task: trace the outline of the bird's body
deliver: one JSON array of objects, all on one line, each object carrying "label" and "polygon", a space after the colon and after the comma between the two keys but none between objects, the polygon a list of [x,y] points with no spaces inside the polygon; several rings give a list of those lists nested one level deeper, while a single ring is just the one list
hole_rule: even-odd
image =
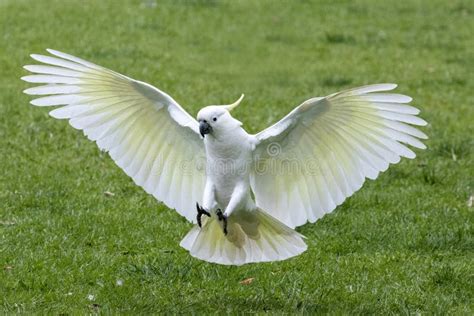
[{"label": "bird's body", "polygon": [[32,104],[38,106],[61,106],[50,112],[54,118],[67,119],[72,126],[81,130],[103,150],[108,151],[113,160],[139,185],[146,191],[196,224],[181,242],[181,246],[189,251],[192,256],[211,262],[238,265],[253,262],[284,260],[304,252],[307,247],[302,237],[294,228],[322,217],[359,189],[367,178],[374,179],[391,164],[398,163],[401,157],[414,158],[416,154],[405,145],[425,149],[425,145],[418,140],[428,136],[410,125],[426,125],[425,121],[418,117],[419,110],[409,105],[410,97],[385,92],[396,88],[395,84],[378,84],[360,87],[305,101],[277,123],[254,135],[248,134],[230,113],[240,102],[243,96],[232,105],[208,106],[200,110],[195,121],[172,97],[152,86],[130,78],[73,56],[53,50],[47,50],[54,56],[32,55],[32,58],[44,64],[24,66],[34,75],[22,77],[24,81],[46,84],[24,90],[27,94],[44,96],[33,100]]},{"label": "bird's body", "polygon": [[[211,136],[205,138],[204,142],[206,153],[206,163],[207,175],[205,192],[203,198],[203,204],[205,208],[213,207],[214,201],[224,209],[227,207],[235,191],[238,190],[243,192],[240,199],[235,202],[237,207],[255,207],[250,194],[250,171],[252,167],[252,147],[251,138],[240,125],[219,138]],[[214,196],[211,195],[214,191]]]},{"label": "bird's body", "polygon": [[181,246],[190,251],[193,256],[204,260],[226,264],[241,264],[249,262],[256,262],[282,260],[298,254],[306,250],[306,245],[299,234],[282,223],[268,215],[262,210],[258,208],[252,196],[251,179],[251,173],[255,168],[254,154],[256,139],[254,135],[250,135],[242,128],[242,124],[231,116],[228,110],[215,106],[210,106],[200,110],[198,114],[206,156],[206,181],[202,201],[203,210],[209,214],[209,220],[201,227],[200,220],[202,213],[198,210],[198,218],[199,227],[195,227],[181,242]]}]

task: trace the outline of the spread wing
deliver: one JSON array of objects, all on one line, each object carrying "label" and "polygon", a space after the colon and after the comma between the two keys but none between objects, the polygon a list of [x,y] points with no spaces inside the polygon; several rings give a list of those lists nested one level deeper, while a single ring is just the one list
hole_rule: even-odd
[{"label": "spread wing", "polygon": [[47,51],[54,56],[32,55],[30,56],[44,65],[30,65],[23,67],[34,74],[22,78],[26,82],[46,84],[24,90],[26,94],[42,96],[30,102],[37,106],[59,106],[50,112],[51,116],[60,119],[68,119],[71,126],[82,131],[103,150],[108,151],[113,160],[140,186],[170,208],[174,208],[192,222],[194,218],[196,201],[201,202],[205,178],[205,170],[201,163],[205,161],[205,153],[199,133],[198,123],[175,102],[169,95],[150,85],[127,77],[102,67],[67,54],[52,50]]},{"label": "spread wing", "polygon": [[308,221],[313,222],[334,209],[361,187],[366,178],[374,179],[391,164],[399,163],[401,157],[414,158],[415,154],[406,144],[422,149],[427,147],[418,139],[427,139],[426,135],[410,125],[426,125],[425,121],[416,116],[419,110],[407,104],[412,100],[409,96],[381,92],[395,89],[396,84],[378,84],[361,87],[320,98],[314,98],[306,101],[277,123],[255,135],[257,144],[254,152],[255,166],[251,176],[251,183],[255,196],[257,205],[290,227],[302,225]]}]

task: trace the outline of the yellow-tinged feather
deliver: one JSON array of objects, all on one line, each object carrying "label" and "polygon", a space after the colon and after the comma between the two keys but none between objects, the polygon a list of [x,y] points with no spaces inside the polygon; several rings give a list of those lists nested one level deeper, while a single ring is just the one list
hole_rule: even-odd
[{"label": "yellow-tinged feather", "polygon": [[[293,158],[303,164],[313,161],[316,166],[313,172],[295,173],[292,179],[287,178],[288,182],[293,184],[298,191],[293,191],[281,187],[277,172],[253,173],[251,183],[256,196],[257,204],[291,227],[301,225],[308,221],[314,221],[333,209],[361,187],[366,178],[374,179],[392,163],[398,163],[401,157],[414,158],[415,154],[406,144],[422,149],[427,148],[419,139],[427,139],[426,135],[408,124],[423,126],[427,123],[417,116],[420,110],[408,104],[412,99],[408,96],[383,92],[396,88],[395,84],[380,84],[356,88],[336,93],[324,98],[314,98],[306,101],[274,125],[255,135],[257,141],[256,156],[260,158],[259,163],[273,162],[278,166],[291,152]],[[276,142],[281,150],[278,156],[270,158],[266,151],[267,146]],[[288,217],[286,213],[289,208],[293,211],[292,217]],[[300,202],[310,195],[310,203]]]},{"label": "yellow-tinged feather", "polygon": [[[24,68],[36,74],[23,77],[25,81],[35,83],[46,83],[46,85],[26,89],[24,93],[42,96],[33,100],[31,104],[39,106],[60,106],[50,112],[51,116],[62,119],[69,119],[69,123],[74,127],[82,130],[89,139],[96,141],[100,148],[108,151],[116,163],[138,184],[144,187],[147,191],[190,220],[195,221],[195,201],[190,199],[187,193],[192,192],[194,197],[202,195],[205,171],[194,168],[186,175],[179,169],[184,163],[205,155],[199,133],[198,123],[187,114],[170,96],[147,84],[134,80],[110,70],[68,54],[48,49],[53,56],[30,55],[44,65],[28,65]],[[179,192],[174,195],[169,192]]]}]

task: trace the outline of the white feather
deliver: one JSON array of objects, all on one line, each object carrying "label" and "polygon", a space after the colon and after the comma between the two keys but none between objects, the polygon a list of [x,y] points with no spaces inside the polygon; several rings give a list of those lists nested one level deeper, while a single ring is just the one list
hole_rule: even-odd
[{"label": "white feather", "polygon": [[81,87],[72,85],[62,85],[50,84],[52,85],[47,85],[30,88],[24,90],[23,92],[30,95],[44,95],[65,94],[73,94],[78,93],[81,91]]},{"label": "white feather", "polygon": [[38,65],[27,65],[23,68],[33,73],[46,74],[56,75],[70,77],[80,77],[84,76],[84,73],[63,68],[59,67],[50,66]]},{"label": "white feather", "polygon": [[[291,227],[301,225],[308,221],[312,222],[326,213],[331,211],[345,199],[359,189],[367,178],[375,179],[379,173],[385,171],[391,163],[399,163],[400,157],[415,158],[415,153],[400,142],[422,149],[427,148],[419,139],[427,139],[426,134],[407,124],[424,126],[427,122],[416,116],[420,111],[412,106],[405,104],[413,101],[409,96],[382,92],[394,89],[396,84],[380,84],[356,88],[333,94],[325,98],[313,98],[305,102],[280,121],[254,136],[257,142],[256,155],[263,161],[268,156],[265,152],[266,147],[273,143],[279,144],[281,148],[281,157],[285,157],[285,153],[297,154],[302,163],[309,158],[307,152],[313,152],[318,162],[318,174],[295,174],[292,182],[305,183],[312,189],[310,208],[301,205],[294,195],[303,198],[308,195],[298,186],[299,192],[287,192],[278,185],[279,181],[275,176],[269,173],[263,174],[253,173],[251,183],[256,195],[257,204]],[[291,209],[294,214],[288,219],[285,209]],[[288,200],[290,204],[272,203],[276,199],[280,201]],[[312,140],[305,140],[305,134],[310,135]]]},{"label": "white feather", "polygon": [[[144,176],[137,174],[142,168],[151,168],[158,157],[148,154],[146,146],[156,141],[156,127],[149,122],[166,122],[162,127],[168,129],[167,134],[172,137],[164,143],[151,146],[156,154],[156,148],[165,147],[173,153],[174,164],[167,163],[166,169],[173,170],[179,167],[179,162],[191,159],[195,156],[204,157],[204,151],[198,131],[198,123],[187,114],[171,97],[150,85],[139,82],[74,56],[53,50],[47,50],[56,57],[32,54],[32,58],[44,64],[42,65],[26,65],[24,69],[37,74],[21,77],[24,81],[35,83],[46,83],[47,85],[25,89],[26,94],[45,96],[30,101],[35,106],[60,106],[50,112],[51,117],[69,120],[70,124],[77,129],[82,129],[88,138],[95,141],[101,149],[108,150],[115,161],[124,168],[126,173],[133,177],[134,181],[140,182]],[[147,192],[154,192],[155,197],[164,202],[171,208],[178,207],[177,212],[194,221],[194,201],[187,199],[183,202],[184,195],[169,196],[167,192],[148,187]],[[172,186],[193,185],[194,181],[188,182],[177,179],[173,182],[168,178],[164,178],[161,185],[171,191],[181,192],[182,188]],[[203,183],[205,175],[203,170],[192,174],[199,179],[196,183]],[[157,183],[162,176],[160,169],[153,177],[148,183]],[[194,191],[201,195],[203,190],[202,186],[197,188],[186,188],[186,191]],[[182,143],[183,146],[168,147],[167,142]],[[170,115],[171,111],[177,117],[185,121],[185,126]],[[167,111],[160,111],[163,106],[167,106]],[[175,176],[180,177],[181,173],[177,172]]]},{"label": "white feather", "polygon": [[62,84],[69,84],[74,85],[84,83],[84,81],[78,78],[66,77],[61,76],[45,75],[29,75],[27,76],[23,76],[21,79],[27,82],[34,83],[41,83]]},{"label": "white feather", "polygon": [[89,70],[89,68],[83,66],[73,62],[67,61],[66,60],[54,57],[35,54],[31,54],[30,56],[35,60],[40,62],[43,63],[55,66],[66,68],[83,72]]}]

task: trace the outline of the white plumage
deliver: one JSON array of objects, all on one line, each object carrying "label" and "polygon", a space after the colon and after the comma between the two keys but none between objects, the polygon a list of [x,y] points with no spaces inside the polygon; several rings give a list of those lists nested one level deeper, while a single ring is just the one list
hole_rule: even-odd
[{"label": "white plumage", "polygon": [[196,225],[180,244],[197,258],[216,263],[238,265],[251,262],[284,260],[307,250],[303,238],[293,228],[316,220],[334,209],[362,186],[366,178],[374,179],[391,164],[399,162],[401,157],[414,158],[415,154],[407,145],[422,149],[427,148],[419,139],[427,139],[426,135],[410,125],[424,126],[426,122],[418,117],[419,110],[409,104],[411,97],[386,92],[395,89],[396,84],[378,84],[361,87],[305,101],[277,123],[255,135],[249,135],[229,113],[243,98],[228,106],[207,106],[198,112],[198,122],[167,94],[152,86],[67,54],[52,50],[47,51],[54,56],[30,55],[43,65],[24,66],[33,74],[22,78],[27,82],[45,84],[27,89],[25,93],[39,97],[30,102],[37,106],[57,106],[49,115],[59,119],[68,119],[71,126],[81,130],[102,149],[108,151],[113,160],[140,186],[146,191],[193,222],[197,219],[196,202],[204,215],[202,227]]}]

